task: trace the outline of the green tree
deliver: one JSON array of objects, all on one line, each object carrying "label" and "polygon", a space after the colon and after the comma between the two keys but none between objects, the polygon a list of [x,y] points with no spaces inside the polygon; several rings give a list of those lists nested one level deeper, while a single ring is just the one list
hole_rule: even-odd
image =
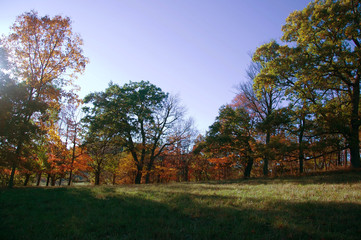
[{"label": "green tree", "polygon": [[215,122],[211,125],[206,137],[205,146],[212,151],[220,151],[225,157],[231,154],[237,156],[238,156],[240,164],[244,166],[244,178],[250,177],[255,155],[252,149],[255,141],[252,135],[254,128],[254,124],[249,114],[245,108],[240,107],[234,108],[230,106],[223,106],[220,110]]},{"label": "green tree", "polygon": [[[275,71],[276,67],[274,65],[280,58],[279,50],[281,46],[273,40],[269,43],[265,44],[258,48],[253,57],[253,60],[257,62],[262,62],[265,68],[256,75],[254,86],[256,90],[266,88],[276,89],[280,92],[284,93],[290,103],[283,113],[287,113],[288,117],[283,124],[288,125],[287,130],[292,134],[298,136],[298,150],[299,170],[301,174],[303,171],[304,156],[305,134],[306,129],[310,127],[305,124],[311,122],[306,119],[311,116],[310,105],[310,101],[305,98],[309,89],[305,86],[297,83],[298,79],[295,77],[290,77],[283,73],[281,73],[282,70],[286,71],[285,67],[278,71]],[[281,69],[279,65],[277,66]]]},{"label": "green tree", "polygon": [[[30,101],[27,97],[28,87],[26,84],[17,81],[9,75],[0,70],[0,165],[13,170],[21,161],[20,156],[21,153],[25,153],[30,151],[20,151],[17,147],[20,141],[28,146],[31,146],[30,142],[32,138],[36,138],[41,131],[33,121],[24,121],[30,112],[44,113],[46,106],[44,102],[34,99]],[[6,62],[7,56],[5,49],[0,49],[2,53],[3,65],[4,69],[8,66]],[[13,180],[14,174],[12,174],[11,183]]]},{"label": "green tree", "polygon": [[109,161],[112,157],[121,152],[119,145],[119,143],[114,136],[115,136],[113,131],[105,125],[103,128],[99,128],[95,127],[93,122],[88,129],[83,146],[85,149],[86,153],[90,155],[91,159],[88,163],[89,167],[91,168],[94,175],[94,184],[98,186],[101,182],[102,175],[104,171],[107,167]]},{"label": "green tree", "polygon": [[149,183],[149,172],[152,168],[155,160],[167,146],[171,145],[183,138],[187,133],[186,129],[189,125],[178,127],[183,123],[184,109],[180,107],[176,98],[170,97],[159,88],[148,82],[143,81],[139,82],[131,82],[122,86],[112,84],[103,92],[90,94],[85,98],[84,102],[93,104],[92,108],[85,108],[87,114],[85,120],[94,131],[101,128],[107,127],[112,134],[119,139],[121,145],[123,146],[130,152],[137,167],[137,172],[135,180],[137,184],[141,183],[144,170],[148,172],[146,176],[146,182]]},{"label": "green tree", "polygon": [[261,47],[263,53],[258,55],[262,58],[273,58],[262,71],[257,81],[267,84],[292,85],[291,91],[296,91],[301,99],[306,99],[311,103],[310,108],[317,118],[327,123],[328,132],[334,134],[342,134],[345,138],[351,153],[351,163],[353,167],[360,168],[359,128],[361,123],[360,113],[361,43],[361,32],[360,28],[361,16],[361,5],[360,1],[346,0],[333,1],[329,0],[317,0],[308,5],[304,10],[291,13],[282,29],[284,33],[282,40],[287,44],[282,46],[272,42]]}]

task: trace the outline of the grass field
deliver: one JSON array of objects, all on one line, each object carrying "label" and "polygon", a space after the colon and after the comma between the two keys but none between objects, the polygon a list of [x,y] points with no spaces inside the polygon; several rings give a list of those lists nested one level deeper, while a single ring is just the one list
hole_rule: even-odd
[{"label": "grass field", "polygon": [[129,185],[125,186],[26,188],[4,189],[0,190],[0,239],[200,239],[361,239],[361,172],[348,172],[299,177],[271,179],[256,179],[221,182],[195,183],[177,183],[162,185]]}]

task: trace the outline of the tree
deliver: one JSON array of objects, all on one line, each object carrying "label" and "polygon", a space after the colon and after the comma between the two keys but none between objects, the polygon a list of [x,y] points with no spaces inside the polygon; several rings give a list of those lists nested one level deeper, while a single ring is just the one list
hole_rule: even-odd
[{"label": "tree", "polygon": [[101,181],[101,176],[105,169],[110,158],[109,156],[113,154],[113,155],[117,154],[122,151],[119,146],[120,142],[117,141],[117,138],[113,137],[115,136],[113,130],[107,126],[98,127],[96,120],[91,122],[87,119],[87,123],[91,123],[87,126],[88,132],[86,133],[85,140],[83,147],[85,149],[85,153],[92,157],[88,163],[94,174],[94,181],[95,185],[99,185]]},{"label": "tree", "polygon": [[357,168],[361,167],[360,159],[359,132],[361,122],[360,115],[360,89],[361,67],[360,55],[361,49],[361,33],[360,29],[361,15],[361,5],[360,1],[344,0],[335,1],[329,0],[317,0],[308,5],[304,10],[291,13],[282,29],[284,33],[282,40],[287,44],[283,46],[273,43],[267,44],[261,47],[273,51],[264,51],[262,56],[266,57],[270,54],[275,56],[262,71],[260,80],[268,78],[270,82],[277,83],[281,85],[291,83],[292,89],[298,92],[301,98],[306,99],[311,103],[310,108],[317,118],[325,122],[330,134],[342,134],[345,138],[351,153],[351,165]]},{"label": "tree", "polygon": [[[16,147],[21,139],[23,144],[30,146],[30,141],[38,136],[41,131],[35,123],[31,121],[24,121],[30,111],[34,112],[43,113],[46,108],[46,104],[41,101],[35,99],[30,101],[28,100],[27,95],[28,88],[26,84],[16,81],[16,79],[8,74],[2,71],[2,69],[9,70],[9,66],[7,60],[7,53],[5,49],[0,49],[1,53],[2,64],[4,68],[0,69],[0,159],[1,157],[0,165],[12,169],[11,174],[10,182],[12,182],[15,173],[14,166],[17,166],[22,160],[19,156],[21,150]],[[25,153],[27,151],[21,151]]]},{"label": "tree", "polygon": [[192,169],[195,180],[196,181],[210,180],[209,179],[209,173],[208,175],[209,167],[209,161],[207,160],[208,156],[207,157],[206,141],[206,137],[201,134],[199,134],[196,138],[194,142],[194,145],[192,150],[193,156],[193,160],[191,164],[191,169]]},{"label": "tree", "polygon": [[[194,144],[197,135],[197,131],[191,127],[187,127],[188,133],[184,135],[184,138],[180,140],[171,146],[167,148],[166,154],[162,154],[166,163],[168,161],[173,163],[172,165],[178,170],[177,173],[178,181],[189,181],[190,175],[189,175],[191,164],[193,159],[192,154],[192,148]],[[163,164],[164,160],[162,163]]]},{"label": "tree", "polygon": [[265,138],[264,142],[265,146],[265,150],[263,154],[263,174],[267,177],[269,170],[269,145],[272,134],[274,133],[277,126],[275,115],[277,115],[277,110],[282,101],[283,91],[273,85],[261,86],[254,82],[255,77],[259,74],[261,70],[266,64],[270,60],[256,62],[252,61],[247,71],[248,82],[239,85],[238,87],[239,93],[233,101],[233,106],[242,106],[256,118],[257,128],[261,133],[265,134]]},{"label": "tree", "polygon": [[306,122],[307,116],[311,114],[309,110],[309,103],[305,97],[304,99],[302,92],[306,91],[303,86],[295,85],[297,78],[291,78],[285,79],[283,74],[273,74],[270,72],[275,70],[269,67],[274,62],[276,62],[280,55],[277,51],[281,47],[275,41],[265,44],[258,48],[253,57],[253,60],[260,63],[263,63],[264,69],[258,73],[255,77],[254,85],[256,89],[269,88],[278,90],[280,92],[284,93],[290,103],[284,110],[288,113],[288,130],[293,134],[297,134],[298,138],[299,162],[299,170],[301,174],[303,172],[304,150],[304,136],[306,128]]},{"label": "tree", "polygon": [[179,127],[183,121],[184,109],[179,106],[177,99],[172,97],[165,93],[159,88],[148,82],[143,81],[139,82],[132,82],[125,84],[121,87],[115,84],[110,84],[108,88],[103,92],[90,94],[85,98],[84,102],[93,104],[93,108],[85,108],[87,115],[84,120],[89,123],[90,131],[97,131],[101,128],[107,128],[109,132],[108,136],[118,139],[120,145],[130,152],[137,167],[137,172],[135,180],[137,184],[141,183],[144,170],[147,170],[146,178],[146,182],[149,183],[149,172],[153,167],[155,159],[160,156],[165,147],[173,144],[183,138],[187,132],[186,130],[189,124]]},{"label": "tree", "polygon": [[79,135],[81,128],[81,106],[82,102],[76,94],[70,94],[71,98],[67,99],[68,101],[61,110],[60,115],[60,121],[61,121],[60,125],[65,125],[61,130],[62,134],[65,138],[65,145],[67,149],[69,143],[70,145],[69,163],[68,170],[69,168],[69,173],[68,186],[70,186],[72,181],[74,166],[74,162],[75,164],[77,158],[81,156],[81,151],[77,153],[78,147],[80,144],[80,140]]},{"label": "tree", "polygon": [[249,114],[244,108],[240,107],[234,108],[230,106],[223,106],[220,110],[215,122],[211,125],[209,130],[207,133],[205,144],[207,148],[220,151],[221,155],[216,156],[221,159],[225,157],[238,156],[240,164],[244,165],[244,177],[246,178],[250,177],[251,172],[254,160],[254,155],[252,147],[254,140],[252,133],[254,129],[254,125]]},{"label": "tree", "polygon": [[158,112],[154,112],[155,119],[149,129],[150,134],[148,138],[152,139],[150,146],[151,146],[150,151],[149,160],[147,164],[145,182],[148,183],[150,182],[150,172],[154,165],[155,161],[167,147],[174,146],[179,144],[184,143],[191,138],[194,131],[193,126],[193,122],[191,119],[185,120],[184,117],[185,112],[184,108],[180,105],[177,97],[173,96],[167,96],[163,101],[161,107]]},{"label": "tree", "polygon": [[[57,16],[50,18],[49,16],[39,17],[36,11],[32,11],[19,16],[14,24],[11,28],[11,33],[2,40],[4,46],[9,53],[13,74],[25,85],[27,90],[24,96],[25,101],[23,105],[27,110],[21,121],[25,125],[34,117],[37,110],[28,107],[33,102],[41,101],[45,103],[50,107],[57,107],[57,103],[63,92],[62,87],[70,84],[76,77],[80,73],[84,70],[88,60],[83,55],[81,47],[82,41],[80,37],[72,32],[70,19]],[[9,186],[13,186],[13,179],[17,164],[21,156],[22,150],[26,135],[26,131],[22,129],[19,133],[19,137],[16,148],[16,155],[13,161],[12,171]]]}]

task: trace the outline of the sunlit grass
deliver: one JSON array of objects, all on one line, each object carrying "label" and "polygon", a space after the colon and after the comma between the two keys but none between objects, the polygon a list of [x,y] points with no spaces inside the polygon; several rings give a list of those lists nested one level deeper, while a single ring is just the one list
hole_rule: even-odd
[{"label": "sunlit grass", "polygon": [[256,179],[225,182],[191,183],[175,183],[163,185],[141,185],[57,188],[30,188],[4,189],[0,191],[0,239],[360,239],[361,233],[360,223],[361,215],[361,172],[325,175],[298,178]]}]

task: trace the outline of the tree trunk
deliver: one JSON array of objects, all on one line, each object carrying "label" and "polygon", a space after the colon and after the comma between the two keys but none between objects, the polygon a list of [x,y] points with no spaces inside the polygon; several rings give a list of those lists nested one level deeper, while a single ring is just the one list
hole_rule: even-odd
[{"label": "tree trunk", "polygon": [[[72,177],[72,169],[70,169],[69,179],[68,180],[68,184],[66,185],[70,186],[71,185]],[[72,168],[72,167],[71,166],[71,168]]]},{"label": "tree trunk", "polygon": [[24,186],[27,186],[28,183],[30,178],[30,174],[25,174],[25,177]]},{"label": "tree trunk", "polygon": [[56,180],[55,176],[51,176],[51,186],[55,186]]},{"label": "tree trunk", "polygon": [[113,175],[112,184],[115,185],[116,181],[116,174],[114,173]]},{"label": "tree trunk", "polygon": [[41,181],[42,172],[39,172],[38,175],[36,186],[39,186]]},{"label": "tree trunk", "polygon": [[356,168],[361,168],[360,155],[360,150],[359,143],[360,145],[359,134],[359,129],[360,123],[359,118],[359,114],[360,92],[360,77],[358,74],[357,78],[358,78],[354,85],[354,89],[351,100],[352,102],[351,125],[349,142],[351,161],[351,167]]},{"label": "tree trunk", "polygon": [[135,180],[135,184],[140,184],[141,183],[142,175],[142,168],[138,167],[136,176]]},{"label": "tree trunk", "polygon": [[72,185],[71,184],[72,179],[72,175],[73,167],[75,159],[75,154],[76,140],[76,136],[77,128],[75,127],[74,135],[73,144],[72,158],[71,162],[70,171],[68,183],[68,186]]},{"label": "tree trunk", "polygon": [[14,163],[12,167],[12,168],[9,181],[8,186],[10,188],[12,188],[14,185],[14,179],[16,168],[16,164]]},{"label": "tree trunk", "polygon": [[59,186],[61,186],[62,182],[62,178],[60,178],[59,181]]},{"label": "tree trunk", "polygon": [[95,171],[95,185],[100,185],[100,171]]},{"label": "tree trunk", "polygon": [[145,182],[146,184],[150,183],[150,171],[148,170],[145,177]]},{"label": "tree trunk", "polygon": [[17,146],[15,154],[13,161],[13,163],[12,168],[8,185],[9,188],[12,188],[14,184],[14,180],[16,168],[17,168],[17,164],[20,160],[20,155],[23,143],[22,139],[20,139]]},{"label": "tree trunk", "polygon": [[147,172],[145,178],[145,182],[146,184],[150,183],[150,173],[154,163],[155,158],[154,157],[150,157],[150,160],[148,164],[147,165]]},{"label": "tree trunk", "polygon": [[50,174],[48,174],[48,177],[46,179],[46,186],[49,186],[50,178]]},{"label": "tree trunk", "polygon": [[249,178],[250,176],[253,165],[254,160],[252,156],[251,157],[252,152],[251,147],[249,143],[250,142],[245,143],[247,144],[247,157],[246,155],[247,161],[246,166],[244,172],[244,178]]},{"label": "tree trunk", "polygon": [[253,158],[249,156],[250,157],[246,157],[248,158],[244,172],[244,178],[249,178],[250,176],[253,164]]},{"label": "tree trunk", "polygon": [[299,172],[302,173],[304,172],[304,153],[303,142],[303,138],[305,127],[305,119],[303,118],[304,119],[300,119],[300,124],[299,141]]},{"label": "tree trunk", "polygon": [[359,168],[361,167],[360,160],[360,154],[359,143],[360,145],[359,136],[359,131],[358,126],[352,126],[351,129],[351,134],[349,142],[350,153],[351,159],[350,157],[351,167],[354,168]]},{"label": "tree trunk", "polygon": [[268,149],[271,135],[270,131],[267,131],[266,136],[266,153],[264,157],[263,174],[264,176],[268,176],[269,171],[268,168],[269,162],[268,153]]}]

